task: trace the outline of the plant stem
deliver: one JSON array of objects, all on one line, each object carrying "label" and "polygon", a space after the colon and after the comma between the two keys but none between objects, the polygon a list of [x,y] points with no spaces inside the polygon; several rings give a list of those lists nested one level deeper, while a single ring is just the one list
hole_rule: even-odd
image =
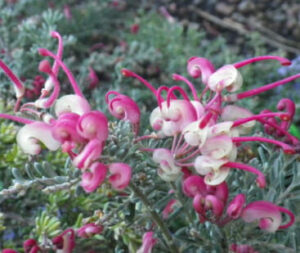
[{"label": "plant stem", "polygon": [[130,183],[129,187],[134,193],[142,202],[148,211],[154,221],[161,231],[164,238],[168,246],[169,246],[170,252],[174,253],[178,253],[179,252],[175,244],[172,236],[169,230],[161,218],[158,214],[152,207],[147,198],[140,190],[139,188],[132,183]]}]

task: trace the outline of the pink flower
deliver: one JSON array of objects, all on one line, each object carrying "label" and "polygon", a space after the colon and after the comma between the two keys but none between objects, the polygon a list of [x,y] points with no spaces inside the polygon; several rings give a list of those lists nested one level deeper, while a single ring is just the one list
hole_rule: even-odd
[{"label": "pink flower", "polygon": [[229,204],[227,208],[227,215],[233,219],[238,219],[241,215],[246,198],[244,194],[238,194]]},{"label": "pink flower", "polygon": [[109,182],[111,183],[112,187],[116,189],[117,190],[121,190],[125,189],[128,185],[130,181],[131,177],[131,174],[132,170],[130,166],[124,163],[113,163],[109,165],[109,171],[111,174],[111,176],[109,178]]},{"label": "pink flower", "polygon": [[208,59],[199,57],[191,57],[188,61],[187,70],[190,75],[194,78],[198,78],[201,77],[203,83],[207,85],[208,79],[213,72],[215,71],[213,65]]},{"label": "pink flower", "polygon": [[230,246],[230,250],[235,253],[260,253],[254,249],[252,248],[254,247],[244,244],[236,245],[238,244],[233,244]]},{"label": "pink flower", "polygon": [[159,164],[160,165],[158,169],[158,174],[163,180],[168,181],[173,181],[177,179],[181,172],[181,168],[180,167],[175,165],[175,162],[172,154],[170,150],[161,148],[159,149],[155,149],[153,153],[153,161]]},{"label": "pink flower", "polygon": [[94,140],[90,140],[87,145],[86,144],[84,148],[73,160],[73,165],[80,169],[87,169],[93,162],[99,158],[102,152],[103,147],[102,142],[101,142],[97,139],[92,139]]},{"label": "pink flower", "polygon": [[88,78],[89,84],[88,89],[92,90],[96,88],[96,87],[99,83],[99,79],[95,71],[92,67],[89,67],[89,73]]},{"label": "pink flower", "polygon": [[75,247],[75,234],[73,229],[68,229],[66,230],[56,237],[52,239],[53,244],[56,248],[58,253],[72,253],[72,252]]},{"label": "pink flower", "polygon": [[174,210],[174,206],[179,202],[175,199],[171,199],[167,204],[165,208],[163,209],[162,214],[163,219],[167,219],[170,213],[171,214]]},{"label": "pink flower", "polygon": [[18,253],[18,252],[12,249],[4,249],[3,248],[2,253]]},{"label": "pink flower", "polygon": [[90,223],[83,226],[77,230],[77,236],[84,238],[88,238],[96,234],[100,234],[103,230],[103,227],[95,224],[96,223]]},{"label": "pink flower", "polygon": [[140,29],[139,24],[133,24],[130,28],[130,32],[133,34],[137,34],[139,31],[139,27]]},{"label": "pink flower", "polygon": [[81,185],[86,192],[92,192],[94,191],[102,184],[106,177],[107,171],[107,169],[105,165],[101,163],[97,162],[94,162],[89,169],[89,171],[86,171],[82,174],[82,178]]},{"label": "pink flower", "polygon": [[[133,125],[133,129],[136,135],[138,132],[140,120],[140,114],[141,116],[140,110],[136,102],[129,97],[121,94],[115,91],[109,91],[105,97],[107,105],[108,103],[108,108],[111,114],[118,119],[127,120]],[[113,99],[109,100],[109,96],[113,94],[115,96]]]},{"label": "pink flower", "polygon": [[[263,230],[270,232],[275,232],[279,229],[287,228],[295,223],[295,218],[293,213],[287,209],[276,205],[270,202],[264,201],[256,201],[247,205],[243,210],[241,215],[242,219],[246,222],[250,222],[259,221],[259,227]],[[281,212],[286,213],[290,217],[290,221],[282,226],[282,219]]]},{"label": "pink flower", "polygon": [[102,112],[96,111],[91,111],[86,113],[80,117],[77,123],[76,129],[79,134],[84,138],[90,140],[96,138],[101,142],[105,142],[108,136],[108,121],[106,117]]},{"label": "pink flower", "polygon": [[146,232],[143,236],[143,241],[142,246],[138,249],[136,253],[151,253],[152,251],[152,249],[157,242],[157,239],[154,239],[153,236],[154,233],[150,231],[151,232]]}]

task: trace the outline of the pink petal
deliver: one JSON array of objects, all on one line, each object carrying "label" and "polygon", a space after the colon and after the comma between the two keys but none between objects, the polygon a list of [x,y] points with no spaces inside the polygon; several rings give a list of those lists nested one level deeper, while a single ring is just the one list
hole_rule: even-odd
[{"label": "pink petal", "polygon": [[111,186],[117,190],[121,190],[125,189],[128,185],[130,181],[131,177],[131,172],[132,170],[130,166],[124,163],[113,163],[109,165],[109,171],[111,174],[110,178],[109,176],[109,182],[113,185]]}]

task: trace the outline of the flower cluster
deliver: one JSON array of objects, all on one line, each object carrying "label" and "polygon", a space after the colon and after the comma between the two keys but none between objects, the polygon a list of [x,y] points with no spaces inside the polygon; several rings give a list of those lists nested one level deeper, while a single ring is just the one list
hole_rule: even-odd
[{"label": "flower cluster", "polygon": [[[178,74],[173,74],[174,81],[184,82],[189,88],[191,96],[180,86],[161,86],[156,88],[140,76],[126,68],[121,71],[124,76],[136,78],[152,92],[157,100],[157,106],[150,115],[150,124],[155,133],[139,137],[141,112],[136,102],[131,98],[116,91],[109,91],[105,97],[109,112],[118,119],[130,122],[135,136],[135,143],[139,143],[141,151],[152,152],[152,159],[158,165],[157,173],[162,180],[169,182],[180,181],[184,195],[192,200],[193,207],[201,223],[208,221],[222,227],[228,223],[239,218],[246,222],[257,222],[262,230],[272,232],[290,227],[295,221],[294,213],[285,208],[263,200],[246,203],[246,195],[239,194],[229,201],[229,189],[226,180],[233,168],[254,174],[257,186],[263,189],[267,184],[266,176],[260,170],[239,161],[238,154],[243,142],[258,142],[272,144],[288,154],[296,154],[300,141],[288,132],[295,113],[295,104],[289,99],[285,98],[280,100],[277,106],[278,111],[274,112],[266,109],[257,114],[235,104],[239,100],[256,95],[299,78],[300,74],[295,75],[255,89],[235,94],[243,85],[243,79],[239,69],[251,63],[266,60],[276,60],[284,66],[291,64],[289,60],[276,56],[262,56],[223,66],[217,70],[207,58],[193,57],[188,60],[187,71],[192,78],[201,80],[204,86],[200,94],[191,82],[185,77]],[[51,151],[61,150],[69,156],[74,166],[82,172],[80,185],[88,193],[95,191],[107,178],[112,187],[117,190],[124,190],[130,183],[132,171],[130,165],[120,162],[105,164],[101,156],[109,135],[109,126],[107,116],[100,111],[92,110],[89,103],[82,93],[72,73],[62,61],[63,49],[63,40],[58,32],[53,31],[50,35],[58,40],[58,49],[56,54],[44,48],[39,49],[39,55],[54,59],[53,67],[46,58],[39,63],[39,70],[48,76],[46,81],[37,78],[34,90],[26,90],[21,80],[0,59],[0,67],[15,86],[17,101],[14,110],[30,117],[23,117],[1,113],[0,117],[25,124],[17,133],[17,143],[26,154],[38,155],[44,146]],[[25,252],[35,253],[42,252],[45,247],[64,253],[71,253],[75,247],[75,236],[87,238],[102,232],[104,228],[96,222],[87,224],[76,230],[69,228],[51,240],[48,245],[40,245],[33,239],[26,240],[23,245]],[[158,240],[153,237],[154,232],[149,231],[144,234],[142,245],[137,252],[150,253]],[[57,77],[61,68],[66,75],[75,93],[60,96],[61,85]],[[153,139],[171,139],[171,145],[153,149],[142,145],[142,140]],[[168,219],[169,215],[180,201],[177,197],[170,200],[162,213],[163,219]],[[256,252],[251,246],[234,244],[230,247],[233,252]],[[251,132],[257,122],[261,124],[268,138],[254,135]],[[94,88],[99,81],[93,69],[89,71],[90,90]],[[40,91],[39,97],[34,101],[20,104],[24,96],[31,100]],[[283,222],[282,212],[290,217],[288,222]],[[4,252],[17,252],[7,248]],[[134,183],[131,189],[134,193]]]},{"label": "flower cluster", "polygon": [[[251,90],[236,94],[243,84],[243,79],[239,69],[251,63],[266,60],[276,60],[284,66],[290,65],[290,60],[277,56],[261,56],[232,64],[226,65],[216,70],[213,65],[207,58],[193,57],[188,60],[187,69],[190,76],[196,79],[200,78],[205,87],[200,95],[194,86],[186,77],[173,73],[173,80],[183,82],[190,88],[192,99],[181,86],[161,86],[157,89],[144,79],[130,70],[123,69],[122,74],[126,77],[132,77],[137,79],[147,87],[155,95],[158,105],[152,112],[150,116],[150,123],[156,134],[138,137],[137,141],[153,138],[172,138],[173,142],[170,148],[163,147],[154,149],[147,148],[143,150],[153,152],[153,159],[158,165],[157,173],[164,181],[174,181],[181,178],[183,171],[185,175],[182,181],[183,191],[185,195],[193,199],[193,205],[195,210],[199,215],[200,222],[209,221],[222,226],[231,220],[241,217],[245,222],[259,221],[260,228],[270,232],[291,226],[294,222],[294,215],[288,210],[266,201],[258,201],[245,205],[246,196],[239,194],[228,204],[228,188],[225,181],[232,169],[237,169],[252,173],[256,176],[256,182],[259,188],[266,187],[266,179],[264,174],[259,170],[249,165],[238,162],[239,147],[245,142],[259,142],[270,143],[281,149],[288,154],[296,154],[296,147],[299,143],[298,139],[287,132],[295,113],[295,105],[291,100],[285,98],[279,101],[276,113],[266,109],[256,115],[245,108],[235,105],[234,102],[258,94],[289,82],[300,77],[300,74]],[[264,137],[251,135],[251,130],[257,122],[261,123],[266,133],[282,139],[282,141]],[[285,213],[290,216],[290,221],[285,225],[281,225],[282,221],[281,212]],[[166,217],[175,201],[173,199],[164,211]],[[183,98],[178,98],[177,91]],[[223,213],[227,205],[226,215]]]},{"label": "flower cluster", "polygon": [[[73,75],[62,60],[63,48],[63,42],[62,38],[58,32],[54,31],[50,33],[52,37],[58,39],[58,46],[57,55],[44,48],[39,49],[40,55],[54,59],[54,63],[52,67],[48,60],[41,61],[39,65],[39,70],[48,76],[40,95],[35,101],[26,103],[21,106],[21,99],[27,94],[24,86],[19,78],[0,60],[0,66],[13,83],[16,91],[17,101],[14,111],[18,111],[38,120],[36,120],[5,114],[0,114],[0,117],[16,121],[25,124],[19,131],[17,135],[17,143],[24,152],[30,155],[36,155],[40,153],[42,149],[41,143],[49,150],[54,151],[60,148],[63,152],[67,153],[72,160],[74,166],[78,168],[83,172],[82,175],[81,185],[86,192],[92,192],[96,190],[106,178],[109,171],[109,181],[114,189],[123,190],[129,183],[131,176],[131,167],[123,163],[114,163],[107,165],[99,161],[106,141],[109,133],[107,117],[102,112],[91,109],[90,105],[82,93]],[[61,68],[68,77],[75,94],[70,94],[59,97],[60,91],[60,83],[58,79],[58,73]],[[117,96],[110,104],[110,108],[118,107]],[[45,111],[54,108],[55,116]]]}]

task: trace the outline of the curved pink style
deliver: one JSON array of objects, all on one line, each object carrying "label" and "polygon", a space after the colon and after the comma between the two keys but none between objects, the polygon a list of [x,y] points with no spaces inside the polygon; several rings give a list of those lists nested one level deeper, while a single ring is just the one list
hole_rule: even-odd
[{"label": "curved pink style", "polygon": [[300,78],[300,74],[296,74],[287,78],[277,81],[273,83],[268,84],[261,87],[257,88],[247,91],[237,94],[229,95],[224,98],[225,101],[234,101],[252,96],[257,95],[261,93],[279,86],[283,85],[296,79]]},{"label": "curved pink style", "polygon": [[170,107],[170,105],[171,99],[175,90],[178,90],[183,97],[184,99],[185,100],[190,102],[190,100],[187,94],[184,89],[179,86],[174,86],[170,88],[167,92],[167,106]]},{"label": "curved pink style", "polygon": [[262,137],[254,136],[248,136],[246,137],[233,137],[232,140],[235,143],[243,142],[254,141],[270,143],[278,146],[282,148],[285,153],[290,154],[294,154],[295,152],[294,148],[291,146],[285,143],[275,140]]},{"label": "curved pink style", "polygon": [[106,177],[107,173],[107,169],[105,165],[101,163],[97,162],[95,162],[90,166],[89,171],[85,171],[82,175],[82,179],[81,184],[80,184],[85,191],[89,193],[94,191],[102,184]]},{"label": "curved pink style", "polygon": [[8,114],[0,113],[0,118],[2,118],[12,120],[16,122],[18,122],[24,124],[30,124],[35,122],[35,121],[20,117]]},{"label": "curved pink style", "polygon": [[52,242],[53,244],[60,253],[72,253],[72,252],[75,247],[75,234],[73,229],[68,229],[66,230],[56,237],[52,239]]},{"label": "curved pink style", "polygon": [[201,77],[203,83],[206,84],[207,84],[209,76],[215,71],[215,69],[213,65],[208,59],[200,57],[191,57],[188,61],[187,70],[190,75],[194,78],[198,78]]},{"label": "curved pink style", "polygon": [[[281,111],[286,111],[286,112],[288,115],[289,119],[280,123],[280,127],[284,130],[288,130],[293,119],[295,114],[296,108],[296,107],[295,103],[291,100],[287,98],[282,98],[277,105],[277,109]],[[284,136],[281,132],[277,133],[278,136]]]},{"label": "curved pink style", "polygon": [[182,81],[186,83],[189,87],[192,92],[194,100],[196,101],[200,101],[199,100],[196,89],[195,88],[193,84],[186,78],[178,74],[174,74],[172,75],[173,79],[173,80],[178,81]]},{"label": "curved pink style", "polygon": [[244,66],[255,62],[267,60],[274,60],[279,61],[281,65],[286,66],[287,66],[291,65],[291,61],[286,58],[285,58],[278,56],[272,56],[268,55],[266,56],[260,56],[244,60],[240,62],[233,64],[235,68],[240,68]]},{"label": "curved pink style", "polygon": [[122,69],[121,72],[123,76],[128,77],[133,77],[137,79],[142,83],[150,90],[151,90],[154,95],[156,96],[156,89],[147,81],[140,76],[133,72],[127,69]]},{"label": "curved pink style", "polygon": [[83,226],[76,231],[77,235],[78,236],[84,238],[88,238],[96,234],[100,234],[103,230],[103,227],[95,224],[96,223],[90,223]]},{"label": "curved pink style", "polygon": [[153,238],[153,234],[155,234],[151,231],[147,232],[143,235],[143,241],[142,246],[138,249],[136,253],[151,253],[152,251],[152,249],[157,242],[157,239]]},{"label": "curved pink style", "polygon": [[103,113],[99,111],[92,111],[86,113],[79,118],[76,127],[77,132],[84,138],[90,140],[96,138],[101,142],[105,142],[108,136],[108,122],[107,118],[104,113]]},{"label": "curved pink style", "polygon": [[39,70],[48,74],[54,84],[54,89],[52,93],[47,99],[45,98],[41,98],[36,101],[35,104],[37,107],[48,108],[52,106],[59,95],[60,89],[60,85],[58,80],[55,74],[51,69],[50,63],[46,60],[44,60],[40,63],[39,68]]},{"label": "curved pink style", "polygon": [[16,93],[17,101],[14,110],[17,111],[19,107],[20,102],[24,95],[25,91],[25,87],[18,77],[14,74],[10,68],[2,61],[0,59],[0,66],[8,78],[13,82],[15,91]]},{"label": "curved pink style", "polygon": [[109,165],[109,171],[111,174],[110,178],[109,176],[109,181],[114,189],[118,190],[122,190],[126,188],[127,187],[129,183],[131,178],[131,174],[132,170],[130,166],[124,163],[113,163]]},{"label": "curved pink style", "polygon": [[264,174],[260,171],[253,167],[245,164],[233,162],[229,162],[225,164],[224,163],[224,167],[234,168],[243,170],[257,175],[256,181],[258,185],[260,188],[264,188],[266,185],[266,180]]},{"label": "curved pink style", "polygon": [[240,216],[243,210],[243,206],[244,206],[246,200],[246,196],[243,194],[238,194],[229,204],[227,208],[227,215],[233,219],[238,219]]},{"label": "curved pink style", "polygon": [[[129,97],[121,94],[115,91],[110,91],[106,94],[105,98],[107,105],[108,103],[108,108],[111,114],[115,117],[122,120],[127,120],[133,125],[134,131],[137,135],[140,121],[140,114],[141,116],[140,110],[136,102]],[[116,95],[113,99],[109,100],[109,96],[113,94],[113,95]]]},{"label": "curved pink style", "polygon": [[43,48],[41,48],[38,50],[40,55],[45,56],[49,56],[55,60],[56,60],[57,64],[63,69],[67,76],[71,84],[76,95],[83,97],[83,95],[72,73],[60,59],[54,54],[48,50]]},{"label": "curved pink style", "polygon": [[102,152],[103,147],[102,142],[97,139],[92,139],[94,140],[90,140],[84,148],[73,160],[73,165],[80,169],[87,169],[91,164],[91,163],[99,158]]},{"label": "curved pink style", "polygon": [[[244,209],[241,216],[245,222],[253,222],[258,220],[260,228],[269,232],[274,232],[279,229],[283,229],[287,228],[292,225],[295,221],[295,217],[293,213],[287,209],[276,205],[270,202],[264,201],[256,201],[247,205]],[[281,225],[282,221],[281,212],[286,213],[290,217],[290,221],[285,225]]]},{"label": "curved pink style", "polygon": [[195,197],[197,194],[201,194],[205,195],[206,193],[206,186],[202,177],[195,175],[191,175],[193,176],[190,176],[183,181],[182,188],[183,193],[187,196],[193,198],[191,197]]}]

